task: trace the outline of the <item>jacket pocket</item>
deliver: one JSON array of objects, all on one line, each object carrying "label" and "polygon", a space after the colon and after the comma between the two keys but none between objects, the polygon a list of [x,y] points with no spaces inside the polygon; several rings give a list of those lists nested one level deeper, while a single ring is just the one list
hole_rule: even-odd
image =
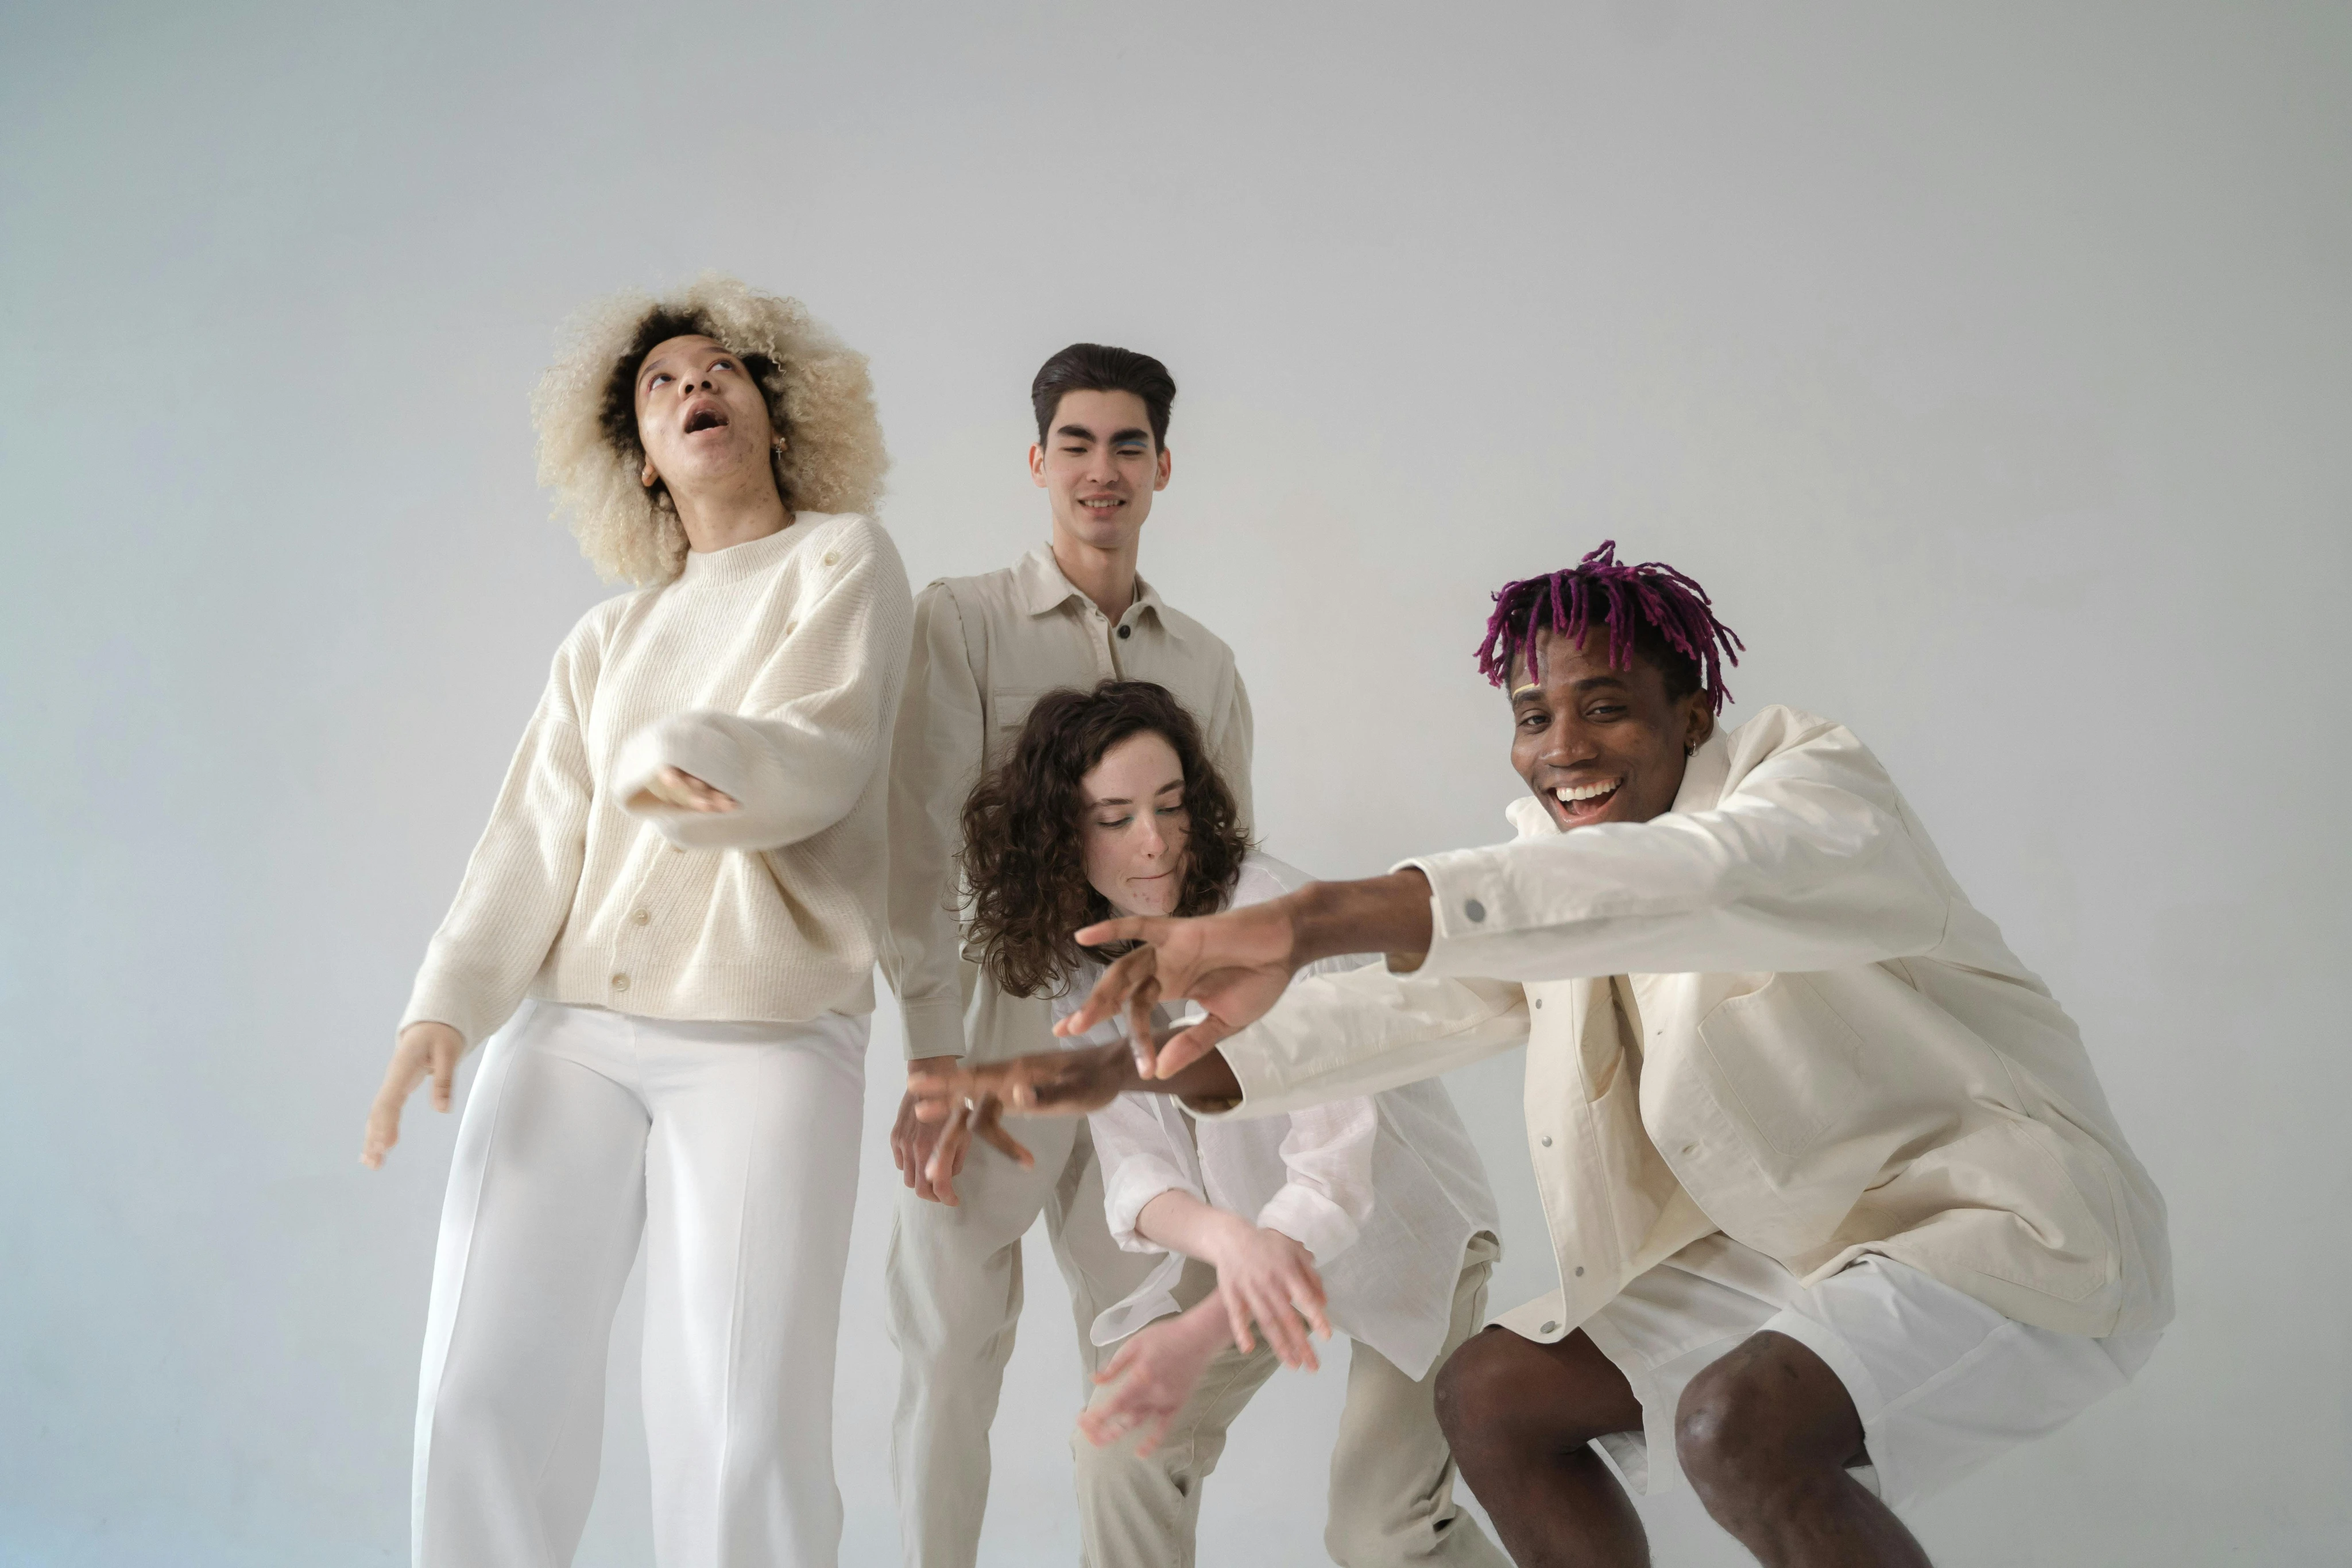
[{"label": "jacket pocket", "polygon": [[1760,989],[1723,1001],[1702,1019],[1698,1030],[1727,1109],[1749,1137],[1759,1163],[1776,1180],[1787,1180],[1828,1131],[1848,1118],[1861,1092],[1862,1037],[1827,1004],[1803,975],[1778,974]]}]

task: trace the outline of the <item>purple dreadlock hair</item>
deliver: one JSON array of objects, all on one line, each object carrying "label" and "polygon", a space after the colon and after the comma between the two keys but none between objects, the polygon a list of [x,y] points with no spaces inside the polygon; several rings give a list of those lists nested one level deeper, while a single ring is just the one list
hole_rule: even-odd
[{"label": "purple dreadlock hair", "polygon": [[1637,644],[1648,642],[1662,653],[1670,688],[1706,692],[1711,712],[1719,715],[1730,695],[1721,677],[1724,660],[1737,665],[1744,643],[1712,611],[1710,598],[1698,583],[1665,563],[1620,564],[1615,559],[1615,540],[1606,540],[1574,568],[1508,583],[1493,596],[1496,605],[1477,655],[1479,668],[1497,687],[1507,684],[1511,664],[1524,651],[1532,671],[1538,631],[1547,626],[1581,644],[1596,610],[1610,631],[1610,665],[1630,669]]}]

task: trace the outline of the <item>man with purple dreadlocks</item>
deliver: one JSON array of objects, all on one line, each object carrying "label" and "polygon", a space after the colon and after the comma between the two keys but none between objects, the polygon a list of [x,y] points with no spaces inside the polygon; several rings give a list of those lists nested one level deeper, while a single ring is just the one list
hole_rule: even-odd
[{"label": "man with purple dreadlocks", "polygon": [[[1325,884],[1210,918],[1116,920],[1077,934],[1088,946],[1140,940],[1062,1030],[1077,1034],[1115,1011],[1188,997],[1206,1012],[1158,1047],[1055,1053],[939,1079],[928,1115],[964,1094],[981,1107],[1076,1112],[1138,1087],[1178,1093],[1199,1113],[1262,1114],[1391,1087],[1527,1042],[1526,1124],[1561,1286],[1467,1342],[1444,1366],[1437,1399],[1461,1469],[1520,1564],[1646,1563],[1647,1546],[1625,1487],[1654,1493],[1686,1476],[1715,1519],[1767,1564],[1919,1564],[1927,1558],[1896,1513],[2011,1446],[2053,1429],[2137,1371],[2171,1312],[2163,1203],[2116,1126],[2073,1022],[1964,895],[1878,760],[1840,725],[1776,706],[1724,732],[1722,666],[1740,647],[1696,582],[1663,564],[1622,565],[1607,544],[1573,568],[1502,590],[1478,661],[1511,701],[1513,760],[1531,793],[1510,806],[1514,842],[1412,859],[1386,877]],[[1389,964],[1290,983],[1297,968],[1327,954],[1385,951]]]}]

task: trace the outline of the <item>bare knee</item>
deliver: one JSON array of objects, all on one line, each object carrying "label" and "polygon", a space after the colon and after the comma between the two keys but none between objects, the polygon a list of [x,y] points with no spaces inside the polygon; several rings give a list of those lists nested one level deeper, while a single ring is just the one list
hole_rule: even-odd
[{"label": "bare knee", "polygon": [[1518,1380],[1512,1371],[1523,1342],[1505,1330],[1491,1328],[1464,1342],[1441,1367],[1433,1389],[1433,1406],[1442,1432],[1456,1452],[1503,1427],[1516,1427],[1525,1419],[1519,1406]]},{"label": "bare knee", "polygon": [[1835,1475],[1862,1454],[1861,1428],[1850,1396],[1825,1364],[1801,1344],[1773,1333],[1755,1336],[1692,1380],[1678,1404],[1675,1423],[1676,1453],[1682,1468],[1712,1512],[1748,1504],[1771,1493]]}]

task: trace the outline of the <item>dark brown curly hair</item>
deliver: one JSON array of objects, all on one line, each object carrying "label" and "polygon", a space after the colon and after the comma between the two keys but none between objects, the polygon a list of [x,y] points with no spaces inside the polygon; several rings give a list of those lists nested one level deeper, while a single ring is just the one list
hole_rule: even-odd
[{"label": "dark brown curly hair", "polygon": [[1030,997],[1060,995],[1083,959],[1103,954],[1076,945],[1073,932],[1111,916],[1110,906],[1086,877],[1081,835],[1082,780],[1113,747],[1139,733],[1157,733],[1174,749],[1182,769],[1188,824],[1187,866],[1176,915],[1214,914],[1230,898],[1249,847],[1232,793],[1212,765],[1197,722],[1165,687],[1145,681],[1106,681],[1088,693],[1067,688],[1048,692],[1035,702],[1009,757],[976,786],[963,808],[961,865],[971,898],[965,950],[1007,993]]}]

